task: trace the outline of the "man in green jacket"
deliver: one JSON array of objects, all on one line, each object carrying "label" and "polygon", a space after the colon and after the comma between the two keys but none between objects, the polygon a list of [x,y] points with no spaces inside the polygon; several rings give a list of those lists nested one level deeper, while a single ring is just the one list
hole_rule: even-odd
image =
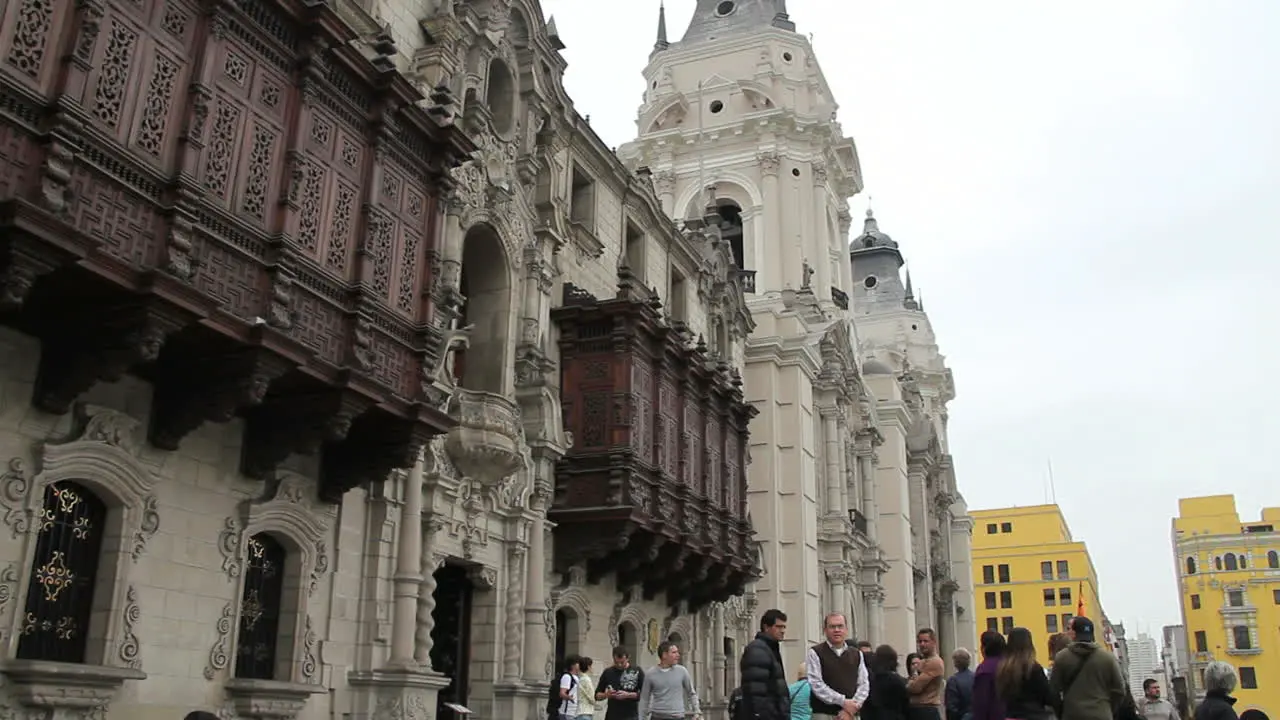
[{"label": "man in green jacket", "polygon": [[1094,625],[1087,617],[1078,616],[1072,619],[1070,631],[1072,643],[1054,657],[1053,671],[1050,676],[1051,695],[1056,705],[1055,710],[1060,720],[1113,720],[1115,712],[1128,692],[1117,658],[1095,642]]}]

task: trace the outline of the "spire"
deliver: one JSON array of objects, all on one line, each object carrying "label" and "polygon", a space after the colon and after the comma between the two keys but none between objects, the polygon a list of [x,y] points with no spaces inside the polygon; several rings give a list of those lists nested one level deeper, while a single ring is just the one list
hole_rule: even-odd
[{"label": "spire", "polygon": [[908,268],[905,272],[905,292],[903,305],[905,309],[912,310],[920,310],[921,308],[915,298],[910,270]]},{"label": "spire", "polygon": [[548,39],[555,50],[561,51],[567,48],[562,40],[559,33],[554,16],[554,15],[548,17],[545,28]]},{"label": "spire", "polygon": [[655,53],[665,50],[669,47],[667,32],[665,9],[665,2],[660,0],[658,24],[656,41],[652,51]]},{"label": "spire", "polygon": [[697,5],[689,25],[680,43],[693,44],[737,34],[773,28],[795,32],[795,26],[787,13],[785,0],[697,0]]}]

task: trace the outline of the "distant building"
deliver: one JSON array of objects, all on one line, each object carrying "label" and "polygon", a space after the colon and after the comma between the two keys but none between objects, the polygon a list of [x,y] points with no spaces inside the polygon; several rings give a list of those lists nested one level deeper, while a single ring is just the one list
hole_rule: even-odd
[{"label": "distant building", "polygon": [[1166,679],[1165,696],[1179,708],[1180,714],[1188,718],[1190,706],[1188,693],[1187,676],[1190,666],[1190,662],[1186,639],[1185,627],[1181,625],[1170,625],[1163,628],[1162,635],[1161,659]]},{"label": "distant building", "polygon": [[1120,664],[1126,683],[1128,683],[1129,673],[1128,641],[1125,628],[1123,623],[1117,623],[1113,625],[1114,641],[1112,645],[1114,651]]},{"label": "distant building", "polygon": [[1143,694],[1143,683],[1148,679],[1156,679],[1162,683],[1163,670],[1157,640],[1146,633],[1139,632],[1136,637],[1128,640],[1128,684],[1132,697],[1141,698]]},{"label": "distant building", "polygon": [[1074,540],[1058,505],[1049,505],[972,511],[974,526],[972,546],[976,612],[980,629],[1005,633],[1019,625],[1032,631],[1043,662],[1047,662],[1045,649],[1050,635],[1066,629],[1077,612],[1083,596],[1084,613],[1105,629],[1099,598],[1096,572],[1085,543]]},{"label": "distant building", "polygon": [[1275,628],[1280,627],[1280,534],[1275,530],[1280,523],[1280,507],[1263,508],[1260,521],[1241,522],[1233,495],[1219,495],[1179,500],[1179,515],[1172,522],[1172,542],[1177,566],[1185,639],[1189,652],[1189,693],[1194,702],[1203,697],[1204,666],[1216,659],[1235,665],[1239,678],[1237,712],[1256,707],[1270,715],[1280,712],[1280,686],[1274,680],[1280,676],[1280,639]]}]

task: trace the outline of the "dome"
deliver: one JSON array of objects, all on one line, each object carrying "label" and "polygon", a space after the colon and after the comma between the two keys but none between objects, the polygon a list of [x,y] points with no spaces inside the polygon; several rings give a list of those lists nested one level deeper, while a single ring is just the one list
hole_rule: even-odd
[{"label": "dome", "polygon": [[862,371],[864,375],[893,375],[894,371],[885,363],[875,358],[869,358],[863,362]]},{"label": "dome", "polygon": [[880,231],[872,210],[867,209],[863,232],[851,242],[851,250],[855,251],[860,250],[878,248],[885,248],[898,249],[898,243],[887,234]]}]

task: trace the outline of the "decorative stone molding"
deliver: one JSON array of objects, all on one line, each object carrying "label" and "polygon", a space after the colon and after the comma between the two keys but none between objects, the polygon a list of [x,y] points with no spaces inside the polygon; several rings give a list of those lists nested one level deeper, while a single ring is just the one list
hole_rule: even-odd
[{"label": "decorative stone molding", "polygon": [[236,602],[232,601],[225,605],[216,624],[217,634],[209,656],[209,660],[203,672],[205,679],[211,681],[222,671],[228,668],[230,661],[230,652],[231,634],[234,628],[236,611]]},{"label": "decorative stone molding", "polygon": [[316,652],[318,640],[318,635],[315,631],[311,616],[307,614],[304,629],[302,661],[299,670],[303,680],[313,684],[319,683],[319,664]]},{"label": "decorative stone molding", "polygon": [[[6,647],[13,624],[13,618],[10,609],[11,604],[15,606],[13,612],[16,612],[16,605],[14,601],[19,592],[19,569],[17,563],[11,562],[0,570],[0,647]],[[1,713],[0,717],[4,717]]]},{"label": "decorative stone molding", "polygon": [[498,577],[498,570],[484,565],[477,565],[470,568],[468,572],[468,576],[475,588],[483,590],[491,590],[497,587]]},{"label": "decorative stone molding", "polygon": [[35,526],[33,521],[43,504],[44,490],[48,485],[65,480],[74,481],[104,495],[106,503],[124,508],[124,528],[148,537],[156,531],[146,529],[154,525],[158,530],[158,516],[147,517],[147,500],[157,481],[156,475],[138,460],[140,422],[113,409],[80,403],[76,408],[78,432],[65,442],[44,444],[41,455],[41,473],[27,480],[24,460],[12,457],[4,475],[0,477],[0,503],[5,509],[3,520],[10,528],[15,539],[32,532]]},{"label": "decorative stone molding", "polygon": [[126,594],[126,603],[122,614],[123,622],[120,645],[118,654],[120,659],[130,668],[140,669],[142,665],[140,654],[140,643],[136,633],[136,626],[141,616],[141,612],[136,589],[130,585]]},{"label": "decorative stone molding", "polygon": [[664,639],[668,640],[672,637],[677,635],[683,639],[685,647],[681,647],[682,653],[692,653],[697,645],[696,636],[691,618],[687,615],[682,615],[675,618],[668,618],[669,623],[666,629]]},{"label": "decorative stone molding", "polygon": [[521,449],[523,436],[518,406],[506,397],[490,393],[459,388],[455,393],[453,401],[457,406],[460,422],[447,436],[445,447],[454,465],[463,476],[476,479],[484,488],[494,484],[517,470],[526,463]]},{"label": "decorative stone molding", "polygon": [[160,527],[160,518],[158,510],[158,500],[153,494],[144,499],[141,511],[141,518],[138,529],[134,534],[134,544],[132,554],[133,561],[137,562],[145,551],[148,541],[153,537]]},{"label": "decorative stone molding", "polygon": [[325,692],[324,688],[314,684],[305,684],[275,681],[235,678],[227,681],[225,688],[239,716],[256,720],[292,720],[299,715],[312,695]]},{"label": "decorative stone molding", "polygon": [[120,668],[81,664],[23,660],[9,660],[0,665],[0,674],[4,674],[11,697],[21,706],[33,710],[36,717],[93,717],[106,714],[107,708],[125,682],[144,680],[148,675],[134,668]]},{"label": "decorative stone molding", "polygon": [[644,611],[631,604],[627,603],[616,606],[610,621],[609,635],[611,645],[617,646],[620,642],[620,635],[618,629],[622,624],[627,623],[633,627],[638,639],[645,631],[650,619]]},{"label": "decorative stone molding", "polygon": [[217,543],[223,558],[222,568],[230,580],[238,579],[243,571],[245,561],[243,544],[246,538],[261,532],[277,532],[287,538],[294,546],[293,551],[300,553],[303,567],[309,575],[308,594],[314,593],[323,577],[327,574],[330,562],[325,541],[334,512],[322,506],[314,499],[315,482],[297,474],[283,472],[276,478],[274,491],[269,498],[251,501],[244,505],[236,515],[226,519]]}]

